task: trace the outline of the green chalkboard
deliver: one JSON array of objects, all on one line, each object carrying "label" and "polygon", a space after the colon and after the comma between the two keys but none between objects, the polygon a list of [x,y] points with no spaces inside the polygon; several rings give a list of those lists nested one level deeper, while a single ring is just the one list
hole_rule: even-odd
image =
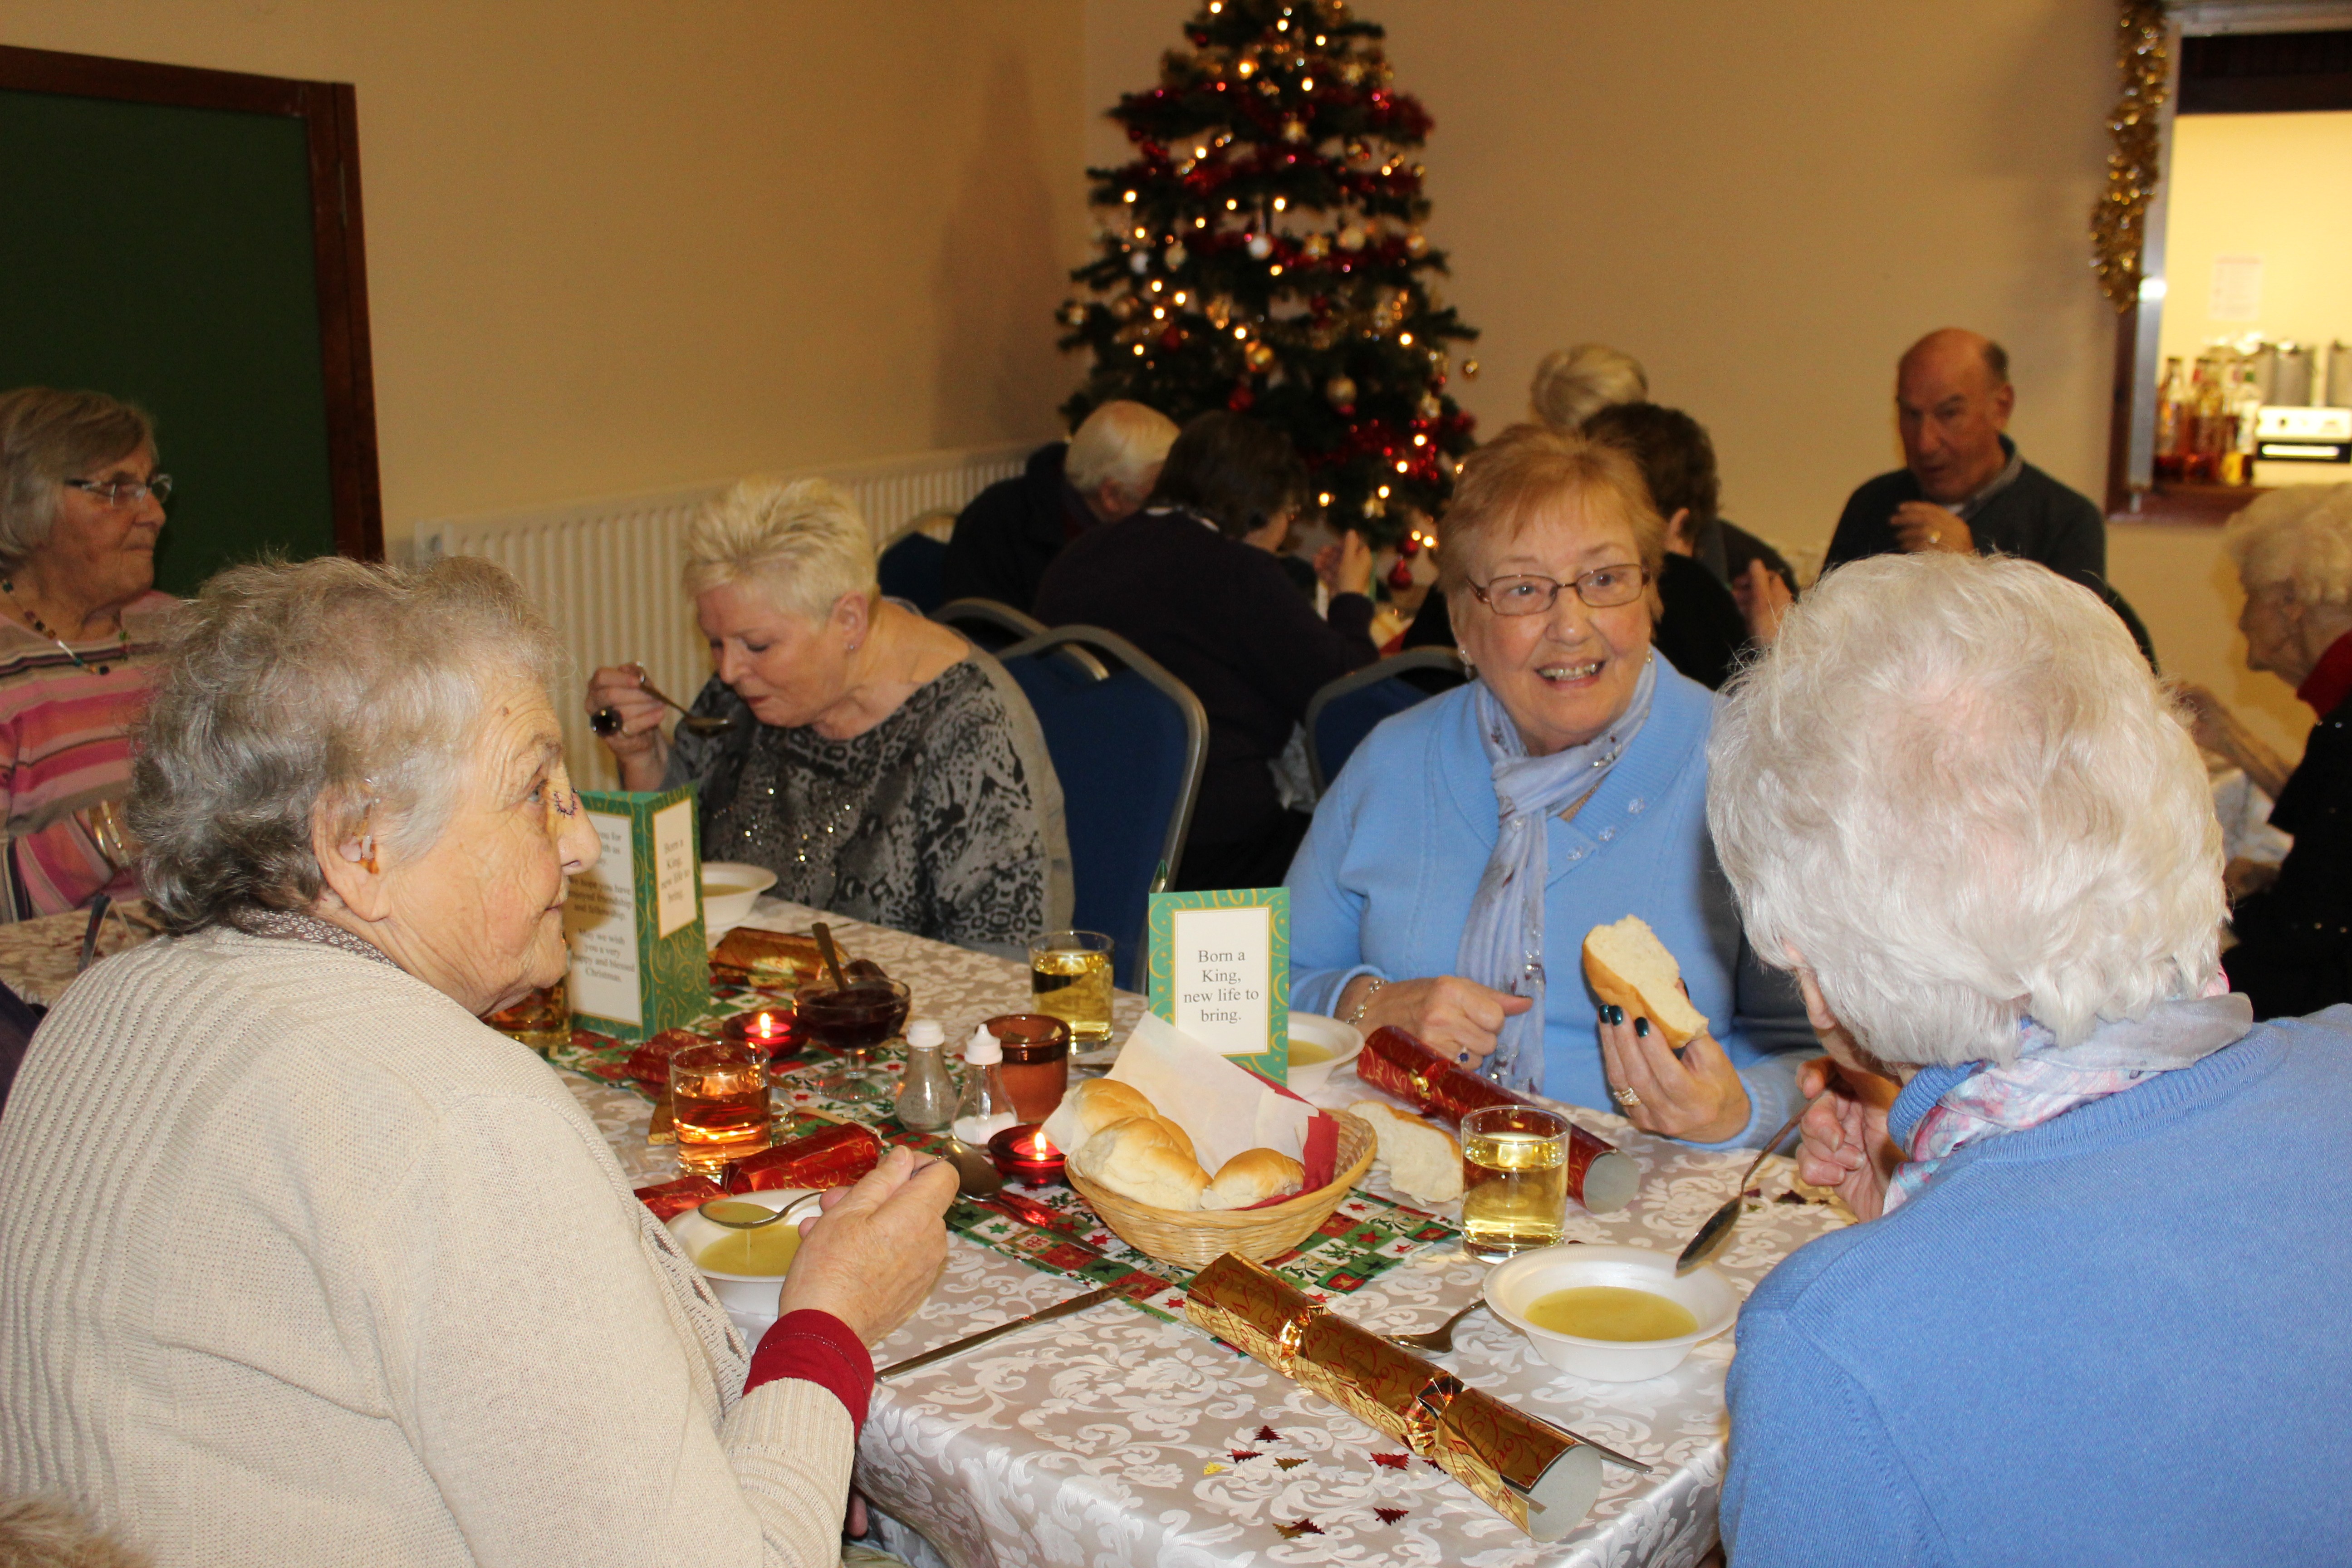
[{"label": "green chalkboard", "polygon": [[[323,343],[312,128],[299,114],[0,88],[0,387],[34,384],[100,390],[141,405],[155,418],[162,465],[177,482],[157,557],[158,586],[184,595],[221,565],[270,552],[299,559],[339,549],[335,427],[349,401],[348,372]],[[366,480],[373,490],[372,417]]]}]

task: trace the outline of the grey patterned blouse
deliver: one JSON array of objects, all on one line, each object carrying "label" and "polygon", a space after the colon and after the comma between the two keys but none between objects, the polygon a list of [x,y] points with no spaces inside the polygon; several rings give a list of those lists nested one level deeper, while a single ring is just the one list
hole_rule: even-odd
[{"label": "grey patterned blouse", "polygon": [[884,721],[849,741],[826,741],[813,728],[780,729],[759,723],[731,689],[713,677],[693,704],[693,712],[736,718],[736,729],[715,737],[676,736],[665,787],[697,783],[704,857],[755,864],[778,873],[775,896],[917,934],[1016,958],[1037,933],[1068,924],[1072,879],[1059,787],[1034,714],[1017,687],[994,660],[977,652],[917,689]]}]

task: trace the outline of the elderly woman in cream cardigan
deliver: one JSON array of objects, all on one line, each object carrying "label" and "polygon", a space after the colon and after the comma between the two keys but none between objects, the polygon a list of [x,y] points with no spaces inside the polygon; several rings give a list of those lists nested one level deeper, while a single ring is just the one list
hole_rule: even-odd
[{"label": "elderly woman in cream cardigan", "polygon": [[662,1226],[636,1199],[597,1129],[543,1061],[477,1021],[562,973],[564,889],[597,852],[562,762],[550,689],[561,662],[553,634],[497,566],[464,559],[408,571],[331,559],[226,572],[204,590],[161,679],[134,775],[131,821],[146,849],[149,892],[173,936],[112,959],[78,981],[36,1037],[0,1126],[0,1492],[61,1496],[161,1563],[796,1564],[835,1563],[856,1439],[874,1379],[866,1348],[919,1305],[943,1260],[952,1171],[896,1152],[811,1226],[772,1328],[751,1352]]}]

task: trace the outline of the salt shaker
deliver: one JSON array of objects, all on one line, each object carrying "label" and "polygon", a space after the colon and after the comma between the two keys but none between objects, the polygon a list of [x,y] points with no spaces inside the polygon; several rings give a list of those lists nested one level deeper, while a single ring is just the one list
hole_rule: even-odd
[{"label": "salt shaker", "polygon": [[944,1029],[936,1019],[919,1018],[909,1023],[905,1037],[908,1049],[904,1078],[894,1105],[899,1123],[912,1131],[929,1131],[948,1126],[958,1107],[956,1089],[943,1058]]},{"label": "salt shaker", "polygon": [[964,1053],[969,1073],[952,1124],[953,1137],[971,1149],[984,1149],[994,1133],[1017,1124],[1019,1120],[1012,1095],[1005,1085],[1003,1047],[985,1024],[976,1030]]}]

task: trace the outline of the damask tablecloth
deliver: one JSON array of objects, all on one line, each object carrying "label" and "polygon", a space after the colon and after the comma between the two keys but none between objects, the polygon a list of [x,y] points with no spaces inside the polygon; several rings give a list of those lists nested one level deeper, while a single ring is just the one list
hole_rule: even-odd
[{"label": "damask tablecloth", "polygon": [[[953,1568],[1248,1568],[1287,1563],[1464,1564],[1470,1568],[1686,1567],[1713,1546],[1727,1435],[1722,1379],[1733,1349],[1728,1336],[1702,1346],[1674,1373],[1634,1384],[1598,1384],[1550,1369],[1517,1333],[1481,1312],[1456,1329],[1456,1352],[1438,1359],[1466,1382],[1656,1466],[1645,1478],[1610,1465],[1591,1515],[1564,1541],[1538,1548],[1438,1469],[1282,1376],[1191,1330],[1114,1302],[1020,1331],[882,1385],[861,1438],[857,1486],[887,1512],[918,1528]],[[1630,1153],[1643,1170],[1641,1194],[1624,1213],[1603,1217],[1571,1212],[1568,1238],[1674,1249],[1730,1192],[1747,1157],[1702,1152],[1643,1135],[1613,1117],[1578,1109],[1576,1118]],[[910,984],[917,1015],[940,1018],[953,1042],[988,1016],[1025,1007],[1028,979],[1023,966],[854,921],[834,921],[847,946]],[[884,1365],[1077,1293],[1073,1283],[959,1239],[927,1305],[875,1350]],[[1485,1268],[1452,1249],[1411,1260],[1332,1304],[1345,1316],[1381,1332],[1423,1330],[1477,1296]],[[1774,1159],[1759,1180],[1764,1194],[1716,1266],[1742,1294],[1793,1247],[1846,1221],[1843,1210],[1792,1188],[1788,1161]],[[0,978],[35,1001],[52,1002],[71,976],[81,917],[61,916],[0,929]],[[646,1143],[647,1101],[628,1089],[568,1072],[562,1075],[640,1184],[674,1175],[674,1149]],[[753,923],[803,930],[812,911],[765,900]],[[1345,1072],[1318,1099],[1338,1107],[1371,1094]],[[1116,1037],[1124,1037],[1144,1003],[1123,993],[1115,1001]]]},{"label": "damask tablecloth", "polygon": [[[882,1385],[862,1436],[857,1485],[883,1509],[919,1529],[954,1568],[1250,1567],[1286,1563],[1464,1564],[1470,1568],[1685,1568],[1713,1546],[1727,1435],[1722,1378],[1733,1350],[1729,1335],[1700,1347],[1675,1373],[1634,1384],[1599,1384],[1552,1370],[1517,1332],[1479,1312],[1455,1331],[1456,1353],[1438,1359],[1467,1382],[1658,1467],[1648,1478],[1611,1466],[1591,1516],[1564,1541],[1539,1548],[1432,1465],[1282,1376],[1202,1335],[1115,1302],[1006,1337]],[[1576,1118],[1633,1155],[1644,1173],[1641,1196],[1621,1215],[1570,1214],[1568,1238],[1674,1249],[1727,1196],[1749,1157],[1708,1153],[1646,1136],[1613,1116],[1576,1109]],[[910,985],[915,1015],[940,1018],[953,1043],[986,1016],[1026,1007],[1028,978],[1022,965],[836,918],[845,943]],[[979,1247],[953,1242],[946,1272],[924,1308],[874,1352],[884,1365],[1077,1293],[1076,1286]],[[1379,1331],[1422,1331],[1476,1298],[1486,1268],[1455,1250],[1410,1262],[1333,1303],[1343,1315]],[[1764,1194],[1716,1266],[1743,1295],[1784,1255],[1847,1218],[1816,1193],[1792,1204],[1790,1163],[1774,1158],[1758,1180]],[[566,1074],[632,1175],[650,1182],[674,1173],[672,1150],[646,1144],[646,1102],[634,1091]],[[763,900],[753,924],[803,930],[812,911]],[[1374,1094],[1344,1071],[1318,1099],[1337,1108]],[[1123,992],[1116,999],[1114,1037],[1123,1037],[1145,1004]]]}]

